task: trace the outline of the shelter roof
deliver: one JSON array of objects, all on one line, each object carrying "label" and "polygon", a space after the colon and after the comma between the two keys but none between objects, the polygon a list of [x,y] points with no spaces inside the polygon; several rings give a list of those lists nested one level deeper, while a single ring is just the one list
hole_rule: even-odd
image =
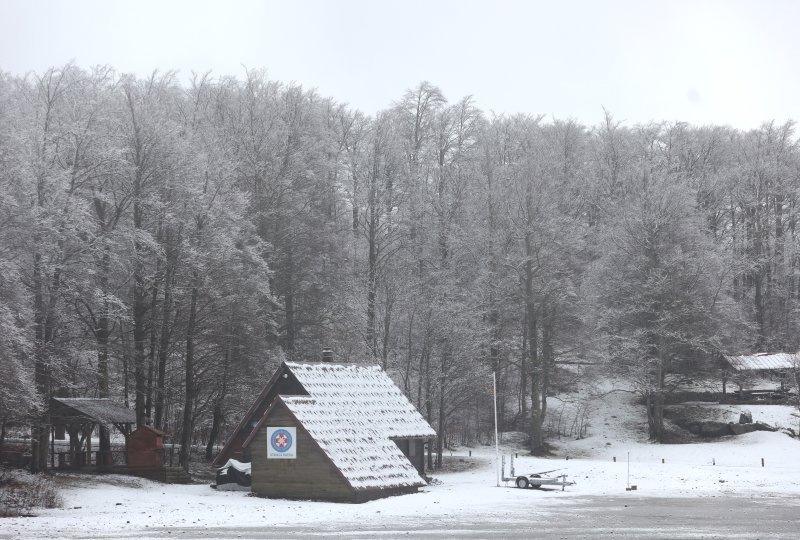
[{"label": "shelter roof", "polygon": [[62,406],[54,411],[53,418],[65,420],[82,419],[98,422],[105,425],[122,424],[136,424],[136,417],[134,411],[108,398],[53,398],[51,400]]},{"label": "shelter roof", "polygon": [[785,369],[789,369],[800,366],[800,354],[794,353],[756,353],[758,354],[737,356],[729,355],[724,355],[724,358],[734,370],[739,371],[778,370]]}]

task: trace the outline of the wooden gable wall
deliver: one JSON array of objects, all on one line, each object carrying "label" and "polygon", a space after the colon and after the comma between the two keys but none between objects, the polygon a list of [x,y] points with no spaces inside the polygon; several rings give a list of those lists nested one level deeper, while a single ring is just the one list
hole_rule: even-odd
[{"label": "wooden gable wall", "polygon": [[249,449],[243,449],[242,446],[252,431],[274,400],[279,394],[288,395],[307,395],[307,393],[291,372],[282,365],[277,371],[254,404],[251,409],[231,436],[232,440],[228,441],[222,451],[213,461],[212,465],[220,467],[230,458],[243,462],[249,462],[251,458]]},{"label": "wooden gable wall", "polygon": [[[355,502],[359,497],[315,442],[297,421],[283,403],[279,401],[275,405],[247,448],[251,458],[252,493],[258,496],[276,498],[305,499],[314,499],[344,502]],[[296,436],[297,459],[267,459],[267,427],[297,427]]]}]

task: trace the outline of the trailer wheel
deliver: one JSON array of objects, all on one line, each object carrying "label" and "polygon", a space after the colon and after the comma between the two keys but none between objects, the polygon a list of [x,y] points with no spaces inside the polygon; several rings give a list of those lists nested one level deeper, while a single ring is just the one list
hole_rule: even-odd
[{"label": "trailer wheel", "polygon": [[515,484],[517,488],[519,488],[524,489],[528,487],[529,483],[527,478],[523,476],[521,476],[516,478]]}]

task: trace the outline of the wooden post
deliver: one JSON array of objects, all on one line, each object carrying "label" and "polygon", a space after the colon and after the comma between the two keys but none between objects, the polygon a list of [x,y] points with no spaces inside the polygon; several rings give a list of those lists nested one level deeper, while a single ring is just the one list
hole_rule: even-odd
[{"label": "wooden post", "polygon": [[86,465],[91,466],[92,457],[92,453],[91,449],[92,447],[91,442],[92,432],[94,428],[94,424],[89,424],[86,442]]}]

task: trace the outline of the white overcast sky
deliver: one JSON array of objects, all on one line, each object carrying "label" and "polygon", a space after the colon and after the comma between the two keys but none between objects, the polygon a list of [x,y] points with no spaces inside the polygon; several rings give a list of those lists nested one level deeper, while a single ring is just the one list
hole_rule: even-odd
[{"label": "white overcast sky", "polygon": [[726,124],[749,130],[766,120],[800,119],[800,2],[790,0],[714,1],[692,0],[568,1],[458,0],[296,0],[290,1],[204,0],[0,0],[0,70],[16,74],[37,72],[72,61],[83,67],[109,63],[119,71],[145,75],[155,70],[178,69],[185,80],[192,71],[242,76],[246,68],[265,68],[272,79],[297,83],[371,114],[399,99],[405,90],[426,79],[440,87],[451,102],[470,94],[485,112],[542,114],[594,124],[601,121],[604,107],[627,124],[657,120]]}]

